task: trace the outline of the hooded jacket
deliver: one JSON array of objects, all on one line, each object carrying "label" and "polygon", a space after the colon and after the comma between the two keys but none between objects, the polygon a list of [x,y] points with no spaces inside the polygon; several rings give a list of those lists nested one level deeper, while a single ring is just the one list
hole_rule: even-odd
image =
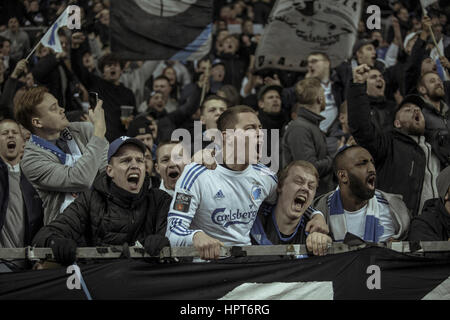
[{"label": "hooded jacket", "polygon": [[78,246],[95,246],[122,245],[126,242],[131,245],[137,240],[143,245],[147,235],[156,234],[164,236],[167,223],[167,215],[172,198],[165,192],[155,188],[148,188],[149,181],[147,176],[139,194],[133,194],[116,186],[104,171],[96,179],[93,186],[93,190],[82,193],[72,204],[51,223],[40,230],[33,240],[34,245],[43,247],[48,246],[52,238],[64,238],[74,240]]}]

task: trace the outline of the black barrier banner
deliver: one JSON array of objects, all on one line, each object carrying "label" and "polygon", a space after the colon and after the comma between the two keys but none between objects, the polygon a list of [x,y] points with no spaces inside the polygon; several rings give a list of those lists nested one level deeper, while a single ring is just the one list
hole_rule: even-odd
[{"label": "black barrier banner", "polygon": [[450,299],[450,259],[441,256],[437,258],[409,256],[383,248],[370,247],[362,250],[327,256],[302,259],[295,259],[275,257],[248,257],[230,258],[208,263],[178,262],[167,263],[127,259],[110,262],[77,262],[87,291],[74,280],[73,266],[49,270],[30,271],[0,274],[0,299],[60,299],[86,300],[88,291],[93,300],[104,299],[134,299],[201,300],[205,299],[244,300],[312,299],[316,300],[367,299],[413,299]]}]

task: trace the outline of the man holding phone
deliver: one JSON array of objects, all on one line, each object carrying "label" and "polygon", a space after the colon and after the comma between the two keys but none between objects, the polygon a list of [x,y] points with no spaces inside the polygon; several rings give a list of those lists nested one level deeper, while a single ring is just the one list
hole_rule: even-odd
[{"label": "man holding phone", "polygon": [[88,190],[91,186],[98,172],[106,166],[108,143],[105,137],[106,128],[104,112],[102,107],[103,103],[100,99],[94,109],[89,110],[90,122],[77,122],[69,123],[64,113],[64,108],[60,107],[56,98],[44,87],[34,87],[26,91],[17,103],[14,112],[16,120],[33,134],[25,146],[24,155],[21,164],[21,169],[38,193],[43,202],[44,210],[44,225],[48,224],[74,200],[80,192]]}]

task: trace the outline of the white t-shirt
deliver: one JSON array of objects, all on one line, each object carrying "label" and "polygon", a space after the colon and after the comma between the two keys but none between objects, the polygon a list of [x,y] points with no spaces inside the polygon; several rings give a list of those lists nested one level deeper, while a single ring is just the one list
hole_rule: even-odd
[{"label": "white t-shirt", "polygon": [[[364,239],[365,228],[366,216],[367,205],[357,211],[351,212],[344,210],[346,220],[347,232],[351,233],[363,239]],[[390,212],[388,204],[383,204],[378,202],[379,210],[379,227],[383,229],[383,233],[378,240],[381,242],[385,241],[395,235],[395,229]]]},{"label": "white t-shirt", "polygon": [[212,237],[221,241],[227,246],[240,245],[251,245],[249,234],[255,220],[259,208],[263,201],[275,202],[276,194],[277,178],[275,174],[263,165],[249,165],[244,171],[236,171],[230,170],[220,165],[214,170],[208,170],[206,167],[193,163],[185,167],[177,182],[174,196],[169,209],[166,235],[169,239],[172,246],[191,246],[193,235],[200,230]]},{"label": "white t-shirt", "polygon": [[322,116],[326,118],[324,120],[320,122],[320,129],[324,132],[326,132],[336,118],[338,114],[338,109],[332,92],[332,88],[331,81],[326,86],[324,83],[320,83],[324,89],[326,104],[325,110],[320,113],[321,117]]}]

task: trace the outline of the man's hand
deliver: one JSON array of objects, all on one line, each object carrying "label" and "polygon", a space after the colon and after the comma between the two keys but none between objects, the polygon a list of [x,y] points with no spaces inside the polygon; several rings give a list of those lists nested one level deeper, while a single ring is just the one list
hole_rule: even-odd
[{"label": "man's hand", "polygon": [[220,255],[220,247],[223,247],[224,245],[222,242],[207,235],[203,232],[196,232],[193,238],[193,243],[194,247],[198,250],[201,259],[207,260],[214,259],[218,259]]},{"label": "man's hand", "polygon": [[448,59],[444,56],[440,56],[439,59],[442,66],[447,69],[450,70],[450,63]]},{"label": "man's hand", "polygon": [[281,86],[281,82],[277,74],[274,74],[274,77],[265,77],[264,80],[264,85],[274,85]]},{"label": "man's hand", "polygon": [[85,36],[82,32],[76,32],[72,34],[72,48],[74,49],[78,49],[83,42],[84,42],[86,37]]},{"label": "man's hand", "polygon": [[89,117],[94,126],[94,135],[98,137],[103,138],[105,137],[106,129],[104,110],[102,107],[103,101],[99,99],[97,104],[94,110],[90,109],[89,112]]},{"label": "man's hand", "polygon": [[215,150],[214,148],[212,149],[203,149],[195,153],[192,158],[191,161],[199,164],[204,166],[208,169],[211,170],[215,170],[217,166],[215,159]]},{"label": "man's hand", "polygon": [[312,251],[314,255],[324,256],[327,253],[328,247],[332,242],[332,238],[327,235],[321,233],[315,232],[309,234],[306,240],[307,250]]},{"label": "man's hand", "polygon": [[11,75],[11,78],[16,79],[20,77],[27,69],[27,63],[28,63],[26,59],[21,59],[16,65],[14,70]]},{"label": "man's hand", "polygon": [[73,264],[76,260],[76,251],[77,245],[75,241],[71,239],[61,238],[55,238],[50,241],[50,248],[52,249],[55,260],[65,266]]},{"label": "man's hand", "polygon": [[432,22],[430,17],[426,16],[425,15],[422,19],[422,31],[420,35],[420,38],[424,41],[426,41],[428,38],[430,34],[430,31],[432,26]]},{"label": "man's hand", "polygon": [[366,81],[368,77],[368,72],[370,71],[370,67],[366,64],[363,64],[353,69],[353,82],[362,84],[366,83]]},{"label": "man's hand", "polygon": [[307,224],[305,230],[305,231],[310,233],[317,232],[328,234],[329,232],[329,228],[326,222],[324,217],[320,214],[315,214]]},{"label": "man's hand", "polygon": [[159,255],[161,250],[165,247],[170,247],[170,243],[168,239],[164,236],[163,236],[155,234],[151,235],[148,235],[145,239],[144,247],[146,252],[151,256],[155,256]]}]

